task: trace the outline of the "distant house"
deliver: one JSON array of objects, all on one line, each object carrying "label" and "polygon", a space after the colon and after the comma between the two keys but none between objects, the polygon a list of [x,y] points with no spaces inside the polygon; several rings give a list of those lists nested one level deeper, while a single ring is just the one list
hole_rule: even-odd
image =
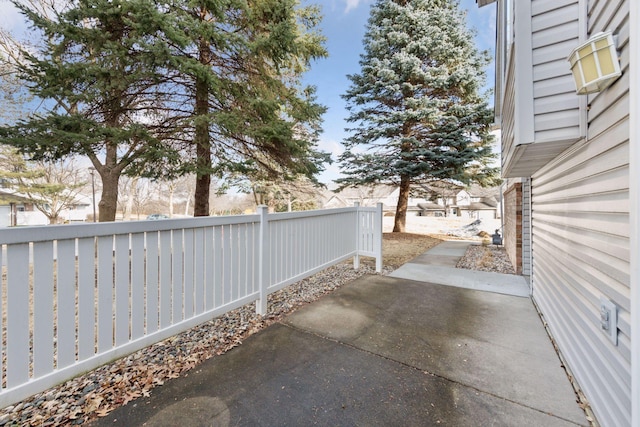
[{"label": "distant house", "polygon": [[489,189],[483,189],[480,187],[474,186],[470,188],[462,190],[456,194],[456,206],[459,217],[460,216],[476,219],[495,219],[500,217],[499,200],[499,189],[495,188]]},{"label": "distant house", "polygon": [[[48,225],[49,221],[46,215],[36,208],[28,198],[21,194],[5,188],[6,189],[0,190],[0,227]],[[70,208],[60,211],[60,220],[64,222],[83,222],[90,218],[93,211],[91,198],[83,195],[78,195],[74,204]]]},{"label": "distant house", "polygon": [[420,211],[420,216],[437,217],[445,217],[447,214],[447,209],[445,205],[427,201],[419,202],[417,205]]},{"label": "distant house", "polygon": [[425,201],[416,204],[420,209],[420,215],[424,216],[449,217],[453,216],[474,219],[495,219],[500,218],[499,190],[497,187],[489,188],[485,188],[475,185],[469,187],[465,187],[448,183],[441,183],[437,185],[421,185],[420,191],[425,195]]},{"label": "distant house", "polygon": [[[633,0],[606,1],[602,0],[476,0],[480,6],[496,2],[497,12],[495,109],[501,127],[502,172],[506,182],[504,196],[504,242],[513,263],[523,274],[529,276],[532,296],[562,355],[565,363],[590,403],[599,424],[607,426],[640,426],[640,69],[640,2]],[[586,91],[582,82],[575,84],[568,59],[573,53],[583,56],[585,61],[575,68],[577,77],[590,79],[602,72],[613,72],[608,87],[595,78]],[[611,43],[600,38],[611,32]],[[621,74],[618,78],[615,65],[619,62]],[[613,55],[605,56],[612,45]]]},{"label": "distant house", "polygon": [[399,195],[399,187],[387,185],[379,185],[377,186],[370,186],[350,187],[338,192],[328,192],[323,203],[323,208],[338,208],[354,206],[356,202],[361,206],[366,207],[376,206],[378,203],[382,203],[384,211],[390,211],[396,208]]},{"label": "distant house", "polygon": [[[475,186],[467,188],[458,185],[449,184],[445,186],[425,185],[417,186],[414,192],[416,196],[409,199],[407,211],[409,215],[431,216],[435,217],[454,216],[475,219],[492,219],[499,218],[499,192],[498,188],[486,189]],[[395,186],[382,185],[354,188],[348,188],[336,193],[331,192],[325,197],[324,208],[330,208],[352,206],[357,202],[362,206],[374,206],[378,203],[382,203],[384,212],[395,212],[399,196],[399,187]]]},{"label": "distant house", "polygon": [[48,223],[46,216],[36,209],[32,203],[25,197],[9,191],[4,191],[0,190],[0,227],[6,227],[22,225],[43,225]]},{"label": "distant house", "polygon": [[78,194],[75,198],[75,203],[67,209],[63,210],[60,215],[62,219],[66,222],[84,222],[92,219],[93,212],[93,208],[92,201],[91,197],[82,194]]}]

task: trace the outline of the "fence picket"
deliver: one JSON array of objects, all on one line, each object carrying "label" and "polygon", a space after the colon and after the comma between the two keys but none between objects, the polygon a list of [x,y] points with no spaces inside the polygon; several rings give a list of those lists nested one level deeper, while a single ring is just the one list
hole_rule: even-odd
[{"label": "fence picket", "polygon": [[183,318],[183,307],[184,299],[183,292],[184,288],[183,249],[183,229],[173,230],[171,242],[172,264],[171,296],[172,306],[172,315],[171,319],[172,324],[179,323]]},{"label": "fence picket", "polygon": [[194,316],[194,295],[195,291],[194,286],[194,236],[193,229],[187,229],[183,231],[183,268],[183,287],[182,291],[183,299],[183,318],[189,318]]},{"label": "fence picket", "polygon": [[98,317],[98,323],[97,327],[98,335],[98,351],[103,352],[107,351],[113,347],[113,324],[112,320],[113,312],[113,289],[114,285],[113,264],[113,236],[104,236],[98,238],[98,282],[97,286],[98,300],[97,307]]},{"label": "fence picket", "polygon": [[206,284],[205,279],[205,267],[206,253],[204,245],[204,229],[194,229],[194,253],[193,257],[194,263],[194,304],[195,314],[202,314],[205,310],[205,288]]},{"label": "fence picket", "polygon": [[223,242],[222,235],[222,226],[213,227],[212,240],[211,242],[213,250],[213,282],[214,286],[213,293],[213,306],[215,307],[224,305],[223,285],[223,257],[222,246]]},{"label": "fence picket", "polygon": [[130,314],[129,303],[129,297],[130,291],[129,287],[130,257],[130,236],[126,234],[124,235],[117,235],[115,238],[115,288],[115,345],[118,346],[126,343],[129,339]]},{"label": "fence picket", "polygon": [[223,304],[232,302],[232,282],[231,257],[232,259],[231,243],[232,225],[226,225],[221,227],[222,239],[222,246],[221,248],[223,260],[222,274],[223,278],[223,288],[222,298]]},{"label": "fence picket", "polygon": [[71,365],[75,363],[76,347],[76,321],[75,317],[76,309],[76,274],[75,257],[76,251],[75,240],[67,239],[57,241],[57,269],[56,292],[57,309],[56,314],[57,320],[56,324],[57,334],[57,367],[60,368]]},{"label": "fence picket", "polygon": [[6,384],[8,388],[16,386],[29,379],[29,334],[23,331],[29,331],[29,253],[29,244],[25,243],[11,246],[7,251],[7,314],[6,325],[7,333],[6,356]]},{"label": "fence picket", "polygon": [[78,293],[78,360],[86,359],[94,355],[96,342],[95,331],[95,312],[96,266],[95,262],[96,258],[96,242],[95,238],[84,238],[78,239],[77,246],[78,281],[77,285]]},{"label": "fence picket", "polygon": [[[33,362],[33,374],[36,378],[47,374],[55,368],[54,359],[54,273],[53,242],[36,242],[33,246]],[[89,307],[93,306],[92,300]]]},{"label": "fence picket", "polygon": [[214,264],[213,227],[206,227],[203,231],[203,254],[202,261],[204,265],[204,310],[207,311],[211,310],[215,306],[214,293]]},{"label": "fence picket", "polygon": [[167,328],[171,323],[171,307],[172,303],[171,298],[172,276],[172,242],[171,230],[167,231],[162,231],[160,234],[160,254],[159,258],[160,272],[160,280],[159,284],[160,290],[160,329]]},{"label": "fence picket", "polygon": [[146,308],[145,319],[146,334],[150,334],[158,330],[159,326],[159,265],[158,261],[159,257],[159,236],[158,232],[147,232],[145,236],[145,251],[146,255],[145,259],[146,265],[146,293],[145,304]]},{"label": "fence picket", "polygon": [[146,257],[145,256],[145,237],[143,233],[131,235],[131,255],[130,259],[131,267],[131,278],[130,282],[131,294],[130,317],[131,315],[131,339],[141,338],[144,334],[145,310],[144,296],[145,292],[145,281],[144,277]]}]

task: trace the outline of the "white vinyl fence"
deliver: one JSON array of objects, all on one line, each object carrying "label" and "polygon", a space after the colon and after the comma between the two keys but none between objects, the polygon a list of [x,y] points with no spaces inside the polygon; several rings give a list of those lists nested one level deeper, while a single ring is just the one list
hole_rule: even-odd
[{"label": "white vinyl fence", "polygon": [[360,256],[375,256],[377,272],[382,270],[382,208],[357,207],[269,215],[263,206],[256,215],[178,219],[170,220],[13,228],[0,230],[0,243],[2,259],[2,301],[0,327],[2,331],[0,407],[6,406],[108,362],[176,334],[255,300],[258,314],[266,314],[268,294],[351,257],[357,269]]}]

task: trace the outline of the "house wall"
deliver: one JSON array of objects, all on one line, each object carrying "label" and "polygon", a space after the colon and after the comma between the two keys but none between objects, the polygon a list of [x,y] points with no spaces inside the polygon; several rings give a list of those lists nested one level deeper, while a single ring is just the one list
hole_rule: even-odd
[{"label": "house wall", "polygon": [[16,214],[16,226],[26,226],[47,225],[49,224],[49,220],[41,211],[37,210],[31,211],[18,211]]},{"label": "house wall", "polygon": [[[629,1],[589,0],[587,10],[579,12],[588,19],[589,34],[611,29],[617,36],[623,74],[608,90],[588,96],[588,138],[574,145],[534,174],[532,178],[533,295],[568,365],[588,399],[601,425],[622,426],[631,425],[631,379],[629,213],[629,6]],[[611,342],[600,328],[600,297],[611,300],[618,308],[617,345]]]},{"label": "house wall", "polygon": [[11,222],[11,207],[9,206],[0,206],[0,227],[8,227],[12,225]]}]

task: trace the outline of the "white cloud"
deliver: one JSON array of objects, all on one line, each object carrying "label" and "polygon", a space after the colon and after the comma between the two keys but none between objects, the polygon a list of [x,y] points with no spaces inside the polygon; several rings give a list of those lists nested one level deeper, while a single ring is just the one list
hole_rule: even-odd
[{"label": "white cloud", "polygon": [[357,9],[361,4],[369,3],[371,1],[369,0],[345,0],[343,1],[347,4],[346,5],[344,12],[346,14],[353,10]]},{"label": "white cloud", "polygon": [[360,0],[346,0],[346,3],[345,14],[352,10],[357,8],[360,2]]},{"label": "white cloud", "polygon": [[335,161],[340,154],[345,150],[341,143],[335,140],[331,139],[324,139],[321,137],[318,144],[318,148],[323,151],[331,153],[332,157]]}]

